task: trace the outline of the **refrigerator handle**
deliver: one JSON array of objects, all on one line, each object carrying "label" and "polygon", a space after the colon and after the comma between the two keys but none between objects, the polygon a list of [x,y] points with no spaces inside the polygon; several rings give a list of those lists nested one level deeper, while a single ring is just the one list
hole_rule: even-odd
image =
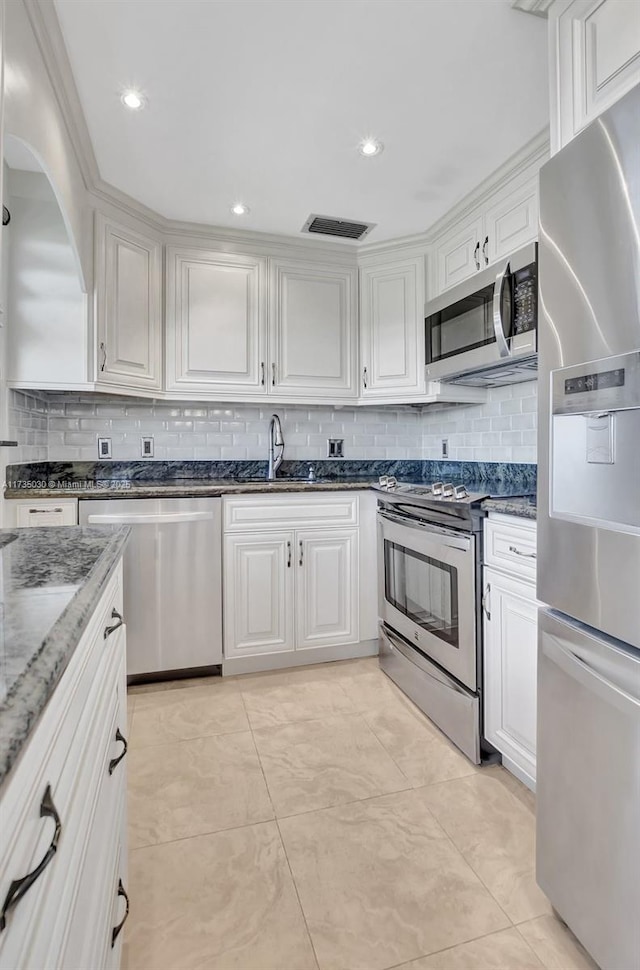
[{"label": "refrigerator handle", "polygon": [[562,645],[555,636],[547,634],[543,639],[542,650],[549,658],[553,662],[567,674],[587,689],[596,693],[608,703],[614,703],[617,707],[625,712],[637,716],[640,711],[640,701],[605,678],[575,654]]},{"label": "refrigerator handle", "polygon": [[[503,316],[503,296],[504,288],[508,283],[508,276],[510,272],[510,263],[507,261],[502,270],[497,274],[494,286],[493,305],[493,324],[496,343],[501,358],[510,357],[510,349],[505,335],[510,332],[511,326],[511,320],[506,321]],[[511,314],[511,303],[509,303],[509,314]]]}]

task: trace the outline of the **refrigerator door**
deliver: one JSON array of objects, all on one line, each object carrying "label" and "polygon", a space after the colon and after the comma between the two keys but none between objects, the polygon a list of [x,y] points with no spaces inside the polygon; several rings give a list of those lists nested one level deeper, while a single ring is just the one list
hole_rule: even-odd
[{"label": "refrigerator door", "polygon": [[[637,86],[542,167],[540,179],[539,304],[538,599],[624,642],[640,647],[640,458],[637,443],[640,432],[640,386],[635,379],[640,349],[640,90]],[[552,400],[557,409],[552,422]]]},{"label": "refrigerator door", "polygon": [[99,525],[125,524],[131,526],[131,535],[124,553],[124,609],[127,625],[127,675],[132,676],[218,665],[222,662],[221,549],[221,500],[217,498],[170,499],[82,500],[79,504],[80,524]]},{"label": "refrigerator door", "polygon": [[640,653],[551,611],[539,610],[537,782],[537,881],[555,908],[603,970],[638,970],[640,966],[640,681]]}]

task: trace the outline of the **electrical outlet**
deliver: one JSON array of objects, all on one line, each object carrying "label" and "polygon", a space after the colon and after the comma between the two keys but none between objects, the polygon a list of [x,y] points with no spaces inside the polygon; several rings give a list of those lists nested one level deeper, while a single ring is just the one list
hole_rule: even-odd
[{"label": "electrical outlet", "polygon": [[111,438],[103,437],[98,437],[98,451],[99,459],[112,459],[112,445]]},{"label": "electrical outlet", "polygon": [[449,458],[449,452],[448,439],[445,438],[441,440],[441,458]]},{"label": "electrical outlet", "polygon": [[141,454],[143,458],[152,458],[154,455],[154,440],[153,436],[142,436],[141,439]]},{"label": "electrical outlet", "polygon": [[327,458],[344,458],[344,439],[327,439]]}]

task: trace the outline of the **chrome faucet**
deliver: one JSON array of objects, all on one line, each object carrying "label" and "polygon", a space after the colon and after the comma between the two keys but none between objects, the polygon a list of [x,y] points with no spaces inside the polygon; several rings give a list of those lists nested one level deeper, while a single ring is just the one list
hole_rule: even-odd
[{"label": "chrome faucet", "polygon": [[[284,451],[284,439],[280,420],[278,414],[273,414],[270,422],[269,429],[268,471],[267,476],[268,481],[275,480],[278,469],[282,463]],[[276,450],[278,447],[280,450],[276,457]]]}]

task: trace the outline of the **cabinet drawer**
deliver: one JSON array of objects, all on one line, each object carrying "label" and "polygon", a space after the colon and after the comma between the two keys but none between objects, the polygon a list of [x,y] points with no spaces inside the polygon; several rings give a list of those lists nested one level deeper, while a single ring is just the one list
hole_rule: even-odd
[{"label": "cabinet drawer", "polygon": [[289,529],[321,527],[354,526],[358,524],[358,496],[351,493],[337,493],[311,494],[307,493],[276,495],[264,497],[244,496],[223,499],[225,533],[265,531],[278,531],[284,528]]},{"label": "cabinet drawer", "polygon": [[[32,965],[46,967],[51,934],[66,886],[73,886],[72,864],[78,843],[90,822],[87,794],[91,791],[91,772],[100,750],[101,735],[106,728],[107,710],[105,706],[111,693],[116,694],[116,674],[120,655],[124,656],[124,636],[104,638],[104,629],[112,609],[123,600],[120,568],[112,579],[62,678],[4,788],[0,805],[0,905],[5,900],[11,882],[33,871],[46,856],[54,835],[56,821],[52,815],[41,815],[44,795],[48,788],[60,822],[57,850],[37,880],[8,914],[6,928],[0,935],[0,964],[14,968]],[[41,924],[43,928],[38,933],[33,929]]]},{"label": "cabinet drawer", "polygon": [[77,499],[64,499],[54,500],[34,500],[30,501],[16,500],[7,502],[10,518],[13,513],[13,522],[18,527],[68,526],[77,524]]},{"label": "cabinet drawer", "polygon": [[515,574],[535,582],[536,576],[536,528],[534,523],[508,516],[489,516],[485,524],[485,539],[484,560],[486,565],[501,569],[510,574]]}]

